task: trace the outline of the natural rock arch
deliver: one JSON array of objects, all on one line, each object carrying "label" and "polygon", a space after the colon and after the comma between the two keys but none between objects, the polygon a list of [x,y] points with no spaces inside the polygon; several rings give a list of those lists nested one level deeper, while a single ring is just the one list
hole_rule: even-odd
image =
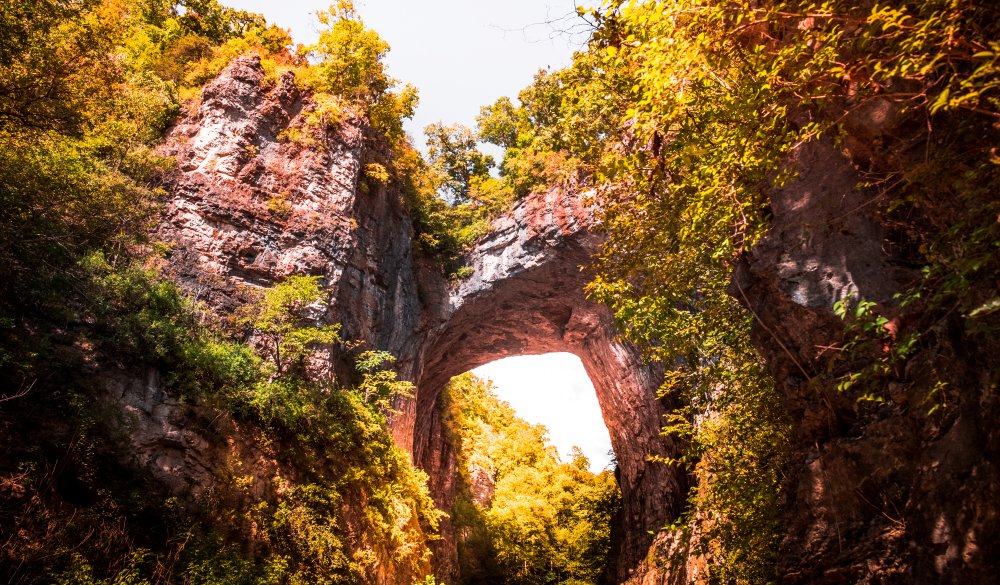
[{"label": "natural rock arch", "polygon": [[[440,390],[451,377],[497,359],[519,355],[569,351],[579,357],[593,383],[618,463],[618,478],[623,491],[623,512],[616,528],[620,579],[646,554],[652,533],[678,514],[685,494],[685,477],[675,469],[648,461],[648,456],[676,453],[680,445],[659,435],[663,417],[670,405],[655,396],[663,375],[658,368],[644,363],[635,348],[617,339],[613,318],[607,308],[585,298],[584,287],[589,277],[586,269],[599,245],[601,237],[591,230],[593,215],[580,194],[553,190],[532,195],[519,202],[512,212],[495,223],[493,232],[468,255],[473,276],[450,289],[440,324],[426,332],[420,352],[415,402],[412,448],[415,462],[426,470],[441,470],[431,478],[449,477],[452,453],[439,441],[442,431],[435,404]],[[454,496],[449,485],[435,485],[438,497],[447,502]]]},{"label": "natural rock arch", "polygon": [[[466,258],[474,275],[459,284],[448,283],[435,263],[414,250],[412,224],[399,194],[362,176],[363,163],[372,153],[362,124],[344,123],[309,150],[278,139],[284,129],[300,124],[310,96],[297,90],[292,77],[286,75],[273,87],[267,85],[258,58],[239,58],[205,89],[199,110],[173,128],[163,152],[178,159],[178,170],[168,183],[171,197],[158,234],[174,246],[168,262],[177,279],[221,311],[234,306],[237,284],[265,286],[291,274],[321,275],[332,292],[328,321],[341,323],[343,337],[396,354],[401,375],[417,383],[416,397],[400,402],[392,424],[395,439],[431,477],[433,495],[445,507],[453,495],[454,457],[434,405],[441,389],[452,376],[501,357],[566,350],[579,356],[593,381],[619,464],[624,510],[618,523],[618,576],[623,579],[645,555],[653,532],[679,513],[685,495],[686,477],[682,470],[646,460],[649,455],[676,455],[680,445],[659,433],[663,415],[671,405],[655,397],[661,372],[643,363],[636,349],[616,338],[613,320],[606,308],[586,300],[583,289],[588,277],[584,270],[601,242],[582,194],[555,190],[532,195],[522,200]],[[436,544],[438,575],[451,582],[455,545],[445,525],[444,539]],[[282,200],[283,213],[275,213],[271,201]]]}]

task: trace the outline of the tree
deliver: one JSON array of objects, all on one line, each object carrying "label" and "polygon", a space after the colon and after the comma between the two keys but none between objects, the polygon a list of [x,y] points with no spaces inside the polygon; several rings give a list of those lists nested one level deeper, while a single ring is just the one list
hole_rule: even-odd
[{"label": "tree", "polygon": [[572,65],[563,71],[538,71],[532,84],[520,92],[518,107],[506,96],[481,109],[477,121],[480,138],[505,149],[499,175],[516,196],[523,196],[533,190],[565,186],[572,189],[595,173],[608,138],[618,126],[617,109],[609,103],[611,81],[599,74],[602,68],[593,54],[578,52]]},{"label": "tree", "polygon": [[[554,448],[548,442],[545,427],[528,423],[518,417],[511,407],[493,395],[490,383],[466,374],[452,379],[443,396],[447,429],[457,438],[459,477],[453,520],[459,535],[459,560],[466,582],[506,583],[533,585],[556,583],[592,584],[600,581],[610,551],[610,522],[620,505],[620,491],[612,472],[590,473],[585,456],[576,450],[570,463],[561,462]],[[490,493],[481,491],[482,481],[472,482],[472,471],[488,475],[492,485]],[[471,493],[474,485],[481,486],[478,494]]]},{"label": "tree", "polygon": [[0,128],[18,127],[34,130],[55,130],[76,135],[86,130],[89,109],[114,95],[114,86],[123,82],[120,70],[112,60],[106,59],[118,34],[111,23],[98,20],[92,10],[97,2],[60,2],[53,0],[30,0],[26,2],[3,0],[0,6],[0,77]]},{"label": "tree", "polygon": [[384,59],[391,47],[376,32],[365,27],[350,2],[341,2],[326,11],[318,12],[320,23],[326,27],[320,34],[318,41],[312,48],[313,54],[320,59],[319,74],[328,90],[350,100],[373,103],[394,84],[385,69]]},{"label": "tree", "polygon": [[513,105],[509,97],[504,96],[497,100],[493,105],[480,107],[480,115],[476,118],[480,139],[507,149],[517,146],[518,136],[530,125],[526,110]]},{"label": "tree", "polygon": [[308,356],[319,347],[332,345],[339,342],[339,325],[318,325],[319,321],[325,311],[326,307],[318,276],[292,276],[283,282],[261,293],[256,302],[251,303],[243,308],[239,321],[243,325],[249,327],[263,354],[272,366],[272,378],[279,377],[305,368]]},{"label": "tree", "polygon": [[431,165],[442,177],[441,189],[448,195],[454,204],[468,203],[470,196],[470,192],[473,182],[477,178],[488,177],[490,169],[495,165],[493,158],[480,152],[477,147],[477,136],[472,130],[459,124],[445,125],[438,122],[427,126],[424,131],[427,138],[428,154]]},{"label": "tree", "polygon": [[384,60],[390,49],[389,44],[374,31],[366,27],[350,0],[341,0],[335,5],[317,14],[324,27],[316,44],[308,50],[319,62],[317,66],[320,82],[319,89],[337,96],[360,110],[364,116],[394,144],[403,140],[402,120],[413,116],[418,99],[417,89],[407,83],[396,92],[397,81],[388,75]]},{"label": "tree", "polygon": [[366,351],[359,355],[355,364],[357,370],[363,374],[363,378],[358,388],[359,392],[366,403],[383,412],[389,411],[395,398],[412,396],[415,386],[409,381],[399,380],[395,371],[389,368],[396,360],[395,356],[386,351]]},{"label": "tree", "polygon": [[184,0],[180,2],[175,2],[173,12],[177,12],[176,5],[181,4],[185,9],[179,20],[184,27],[194,33],[205,37],[215,44],[219,44],[233,37],[242,36],[255,29],[264,29],[268,27],[262,15],[242,10],[238,10],[221,5],[218,0]]}]

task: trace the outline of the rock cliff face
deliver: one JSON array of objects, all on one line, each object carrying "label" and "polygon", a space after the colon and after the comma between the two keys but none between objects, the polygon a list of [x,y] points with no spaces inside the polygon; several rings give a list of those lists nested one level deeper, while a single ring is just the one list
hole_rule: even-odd
[{"label": "rock cliff face", "polygon": [[[842,341],[843,324],[833,313],[834,302],[850,297],[872,301],[890,318],[900,313],[893,295],[913,284],[917,275],[902,253],[907,247],[894,239],[878,214],[878,192],[858,187],[863,180],[856,168],[871,168],[890,149],[908,154],[893,137],[896,123],[887,108],[871,107],[849,118],[846,152],[823,140],[798,147],[786,162],[797,174],[794,180],[769,194],[774,216],[772,229],[735,270],[730,292],[757,315],[753,338],[784,394],[794,428],[792,461],[788,469],[786,515],[787,529],[781,549],[779,572],[784,583],[992,583],[1000,566],[997,501],[1000,494],[995,407],[989,398],[996,389],[996,369],[975,359],[990,359],[992,349],[969,344],[956,315],[942,320],[924,334],[920,350],[906,361],[885,402],[875,405],[858,403],[857,392],[837,391],[836,378],[847,371],[842,364],[830,372],[827,353]],[[951,387],[946,396],[934,396],[942,387]]]},{"label": "rock cliff face", "polygon": [[[241,57],[205,89],[199,109],[172,129],[164,150],[180,162],[169,186],[171,197],[158,235],[172,246],[168,262],[180,283],[222,312],[238,305],[241,287],[265,287],[291,274],[321,275],[330,292],[329,322],[341,323],[343,337],[396,354],[401,375],[417,383],[417,395],[396,405],[399,411],[392,424],[397,443],[411,452],[415,463],[429,472],[436,501],[446,509],[453,500],[455,455],[444,434],[435,406],[440,390],[451,377],[498,358],[565,350],[579,355],[593,381],[618,461],[625,508],[619,524],[618,575],[623,581],[648,550],[652,532],[680,512],[686,487],[683,473],[647,461],[648,454],[669,455],[679,447],[659,434],[661,416],[670,406],[654,398],[661,372],[642,363],[635,349],[615,340],[614,324],[607,310],[584,299],[585,267],[599,244],[583,194],[551,191],[523,198],[512,212],[496,222],[494,231],[465,259],[475,272],[462,283],[449,283],[429,259],[421,258],[413,246],[411,223],[398,194],[363,175],[374,147],[360,121],[345,120],[336,130],[309,129],[301,114],[312,106],[289,75],[269,85],[257,60]],[[453,583],[457,566],[454,537],[446,521],[433,560],[438,577]],[[308,148],[284,139],[293,127],[314,140]]]},{"label": "rock cliff face", "polygon": [[[415,461],[423,468],[447,467],[441,460],[454,455],[440,451],[434,440],[440,433],[435,404],[439,390],[453,376],[493,360],[517,355],[567,351],[579,355],[593,383],[618,461],[624,508],[620,521],[619,576],[624,579],[639,560],[645,556],[652,538],[648,536],[680,511],[686,489],[684,476],[662,465],[648,463],[647,455],[675,453],[679,446],[659,434],[662,417],[669,405],[653,398],[662,373],[642,363],[635,349],[616,340],[613,319],[605,307],[586,301],[582,290],[589,276],[580,268],[588,264],[600,240],[589,228],[591,214],[578,195],[551,192],[533,195],[519,202],[511,214],[495,222],[495,231],[478,245],[468,258],[474,271],[469,279],[449,289],[435,301],[436,325],[423,333],[413,436]],[[454,497],[449,484],[446,499]]]},{"label": "rock cliff face", "polygon": [[[619,464],[625,511],[616,526],[618,580],[649,584],[704,581],[704,569],[696,560],[682,570],[640,568],[656,530],[679,513],[687,486],[684,474],[646,461],[647,455],[676,453],[679,446],[659,435],[661,416],[672,406],[654,398],[662,373],[642,363],[634,349],[616,340],[610,314],[584,297],[585,268],[600,242],[583,194],[553,190],[523,199],[465,259],[474,272],[469,279],[453,284],[415,250],[410,220],[398,194],[363,175],[375,148],[361,121],[347,119],[335,131],[309,128],[301,114],[312,106],[289,76],[269,85],[258,62],[242,57],[205,90],[199,109],[174,128],[164,149],[181,163],[169,186],[171,198],[159,235],[171,244],[170,267],[184,285],[222,312],[240,303],[240,287],[265,287],[291,274],[321,275],[331,294],[327,321],[341,323],[344,337],[398,355],[400,375],[417,383],[416,396],[398,403],[393,436],[430,475],[435,500],[446,509],[454,497],[455,455],[434,405],[448,378],[487,362],[512,355],[567,351],[580,356],[595,386]],[[968,348],[960,326],[946,318],[929,335],[935,340],[907,362],[889,403],[868,407],[836,389],[836,379],[849,366],[830,362],[825,354],[842,342],[843,323],[833,315],[834,303],[850,296],[873,301],[890,317],[896,312],[893,295],[906,288],[916,275],[876,212],[877,193],[861,188],[858,170],[891,148],[892,113],[875,108],[858,113],[844,151],[823,140],[798,147],[787,160],[796,178],[768,194],[774,216],[770,233],[737,265],[730,292],[756,315],[754,339],[786,398],[794,429],[785,508],[787,527],[778,571],[785,583],[887,583],[988,582],[1000,568],[1000,508],[982,503],[1000,501],[995,405],[987,401],[997,380],[968,356],[990,359],[990,348]],[[436,575],[452,583],[457,569],[454,533],[445,521],[442,540],[433,543]],[[946,372],[951,386],[938,413],[931,413],[932,372]],[[313,140],[309,148],[285,139],[290,127]],[[171,458],[184,462],[183,445],[173,445]],[[662,538],[656,545],[666,550],[678,544]]]},{"label": "rock cliff face", "polygon": [[[906,317],[896,297],[918,281],[919,256],[884,216],[880,191],[867,187],[861,169],[878,169],[891,156],[901,168],[916,167],[925,155],[923,141],[915,142],[889,104],[875,102],[845,118],[847,134],[842,145],[823,140],[800,144],[783,161],[795,178],[766,194],[773,214],[769,231],[736,266],[728,292],[754,314],[752,338],[783,394],[793,428],[791,460],[786,471],[784,511],[785,530],[779,551],[778,581],[789,584],[844,583],[991,583],[1000,569],[1000,433],[996,431],[997,343],[972,341],[959,315],[949,314],[924,329],[919,349],[896,368],[887,395],[871,402],[858,399],[865,391],[837,389],[842,375],[860,370],[879,356],[864,353],[846,361],[829,355],[845,345],[845,323],[833,312],[837,301],[870,300],[889,321],[885,333],[894,337]],[[685,536],[665,530],[656,537],[649,557],[628,585],[679,585],[710,582],[707,559],[690,553]]]}]

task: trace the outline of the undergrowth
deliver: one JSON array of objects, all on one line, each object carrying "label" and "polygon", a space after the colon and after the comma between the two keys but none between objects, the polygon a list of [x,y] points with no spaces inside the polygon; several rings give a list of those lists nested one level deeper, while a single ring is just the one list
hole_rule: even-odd
[{"label": "undergrowth", "polygon": [[[322,367],[311,369],[339,340],[331,328],[314,324],[303,311],[322,302],[323,293],[314,278],[294,277],[260,295],[249,328],[250,339],[266,336],[283,351],[281,360],[260,340],[252,345],[214,333],[205,323],[213,319],[188,301],[177,288],[146,268],[115,268],[97,256],[86,260],[94,277],[87,292],[92,303],[85,318],[97,326],[82,326],[75,348],[59,348],[58,362],[35,367],[40,380],[33,392],[8,405],[2,423],[6,443],[18,446],[3,457],[3,523],[7,537],[2,565],[9,582],[160,583],[354,583],[372,579],[386,558],[402,573],[427,574],[426,539],[433,537],[440,516],[428,494],[426,476],[411,466],[408,455],[396,447],[387,429],[386,411],[395,397],[412,389],[387,367],[392,357],[384,352],[362,352],[357,358],[359,382],[341,385]],[[226,457],[205,474],[177,496],[135,463],[129,434],[134,422],[117,408],[104,387],[116,379],[161,385],[166,396],[175,401],[174,414],[197,431],[205,457]],[[166,373],[159,382],[143,381],[150,371]],[[53,426],[48,413],[54,410],[64,414]],[[47,432],[32,433],[39,422]],[[262,467],[260,456],[272,461]]]}]

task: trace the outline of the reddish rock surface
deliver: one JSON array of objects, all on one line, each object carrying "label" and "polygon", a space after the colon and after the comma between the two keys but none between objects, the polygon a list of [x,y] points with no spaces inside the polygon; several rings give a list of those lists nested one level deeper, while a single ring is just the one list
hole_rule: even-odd
[{"label": "reddish rock surface", "polygon": [[[223,313],[238,304],[238,286],[267,286],[293,273],[321,275],[330,290],[328,321],[342,323],[344,337],[396,354],[401,375],[417,383],[416,396],[397,405],[393,436],[430,475],[435,499],[446,508],[454,496],[455,455],[436,413],[437,394],[450,377],[501,357],[566,350],[580,356],[593,381],[619,463],[625,511],[616,523],[618,579],[647,585],[703,581],[705,568],[694,562],[680,570],[656,566],[654,555],[646,559],[653,533],[680,512],[686,488],[684,475],[646,461],[647,455],[673,453],[679,447],[658,434],[662,414],[671,406],[654,399],[660,373],[642,363],[634,349],[617,341],[610,314],[584,297],[585,269],[600,242],[582,194],[551,191],[523,198],[465,260],[474,270],[470,279],[450,284],[432,262],[415,252],[411,222],[398,194],[362,177],[362,169],[375,148],[360,122],[347,120],[338,129],[313,133],[315,144],[306,148],[278,139],[290,127],[302,127],[302,112],[311,106],[288,76],[269,87],[258,62],[243,57],[206,88],[199,109],[173,129],[165,149],[181,163],[169,186],[171,198],[159,235],[173,246],[169,265],[183,284]],[[897,121],[893,113],[877,107],[858,112],[844,144],[853,160],[824,140],[801,146],[787,159],[797,178],[768,194],[774,215],[771,230],[737,267],[730,292],[758,316],[752,336],[783,393],[794,425],[792,461],[787,471],[785,514],[787,529],[780,551],[780,577],[786,583],[986,583],[1000,570],[1000,469],[992,403],[984,401],[997,381],[970,356],[988,359],[990,349],[965,347],[958,321],[944,321],[925,338],[934,342],[908,361],[889,405],[862,409],[852,396],[836,391],[837,371],[827,371],[823,350],[839,343],[843,325],[831,310],[836,301],[856,294],[893,315],[893,298],[914,276],[877,215],[876,193],[862,188],[857,165],[872,167],[894,147],[889,132]],[[456,581],[455,537],[446,521],[442,539],[433,544],[436,575],[448,582]],[[936,372],[945,372],[952,385],[945,409],[932,416],[925,402]],[[163,462],[185,466],[198,446],[168,439],[149,444],[166,445]],[[668,551],[680,545],[662,534],[654,550]],[[160,412],[150,403],[137,412]],[[143,456],[158,462],[156,448]]]},{"label": "reddish rock surface", "polygon": [[[434,405],[439,391],[450,378],[490,361],[516,355],[567,352],[578,354],[592,380],[617,459],[624,506],[620,523],[619,575],[623,580],[645,555],[652,539],[651,534],[679,513],[687,490],[683,475],[663,465],[647,462],[648,455],[668,455],[680,446],[658,433],[667,406],[654,398],[661,380],[659,371],[643,363],[635,349],[615,339],[614,321],[606,307],[587,301],[582,290],[589,277],[585,269],[601,239],[589,229],[592,216],[581,195],[553,191],[533,195],[519,202],[511,213],[494,223],[494,231],[467,257],[474,274],[436,299],[439,324],[427,331],[421,350],[413,434],[415,459],[423,468],[431,468],[441,456],[434,443],[437,433]],[[454,493],[441,491],[450,499]]]}]

